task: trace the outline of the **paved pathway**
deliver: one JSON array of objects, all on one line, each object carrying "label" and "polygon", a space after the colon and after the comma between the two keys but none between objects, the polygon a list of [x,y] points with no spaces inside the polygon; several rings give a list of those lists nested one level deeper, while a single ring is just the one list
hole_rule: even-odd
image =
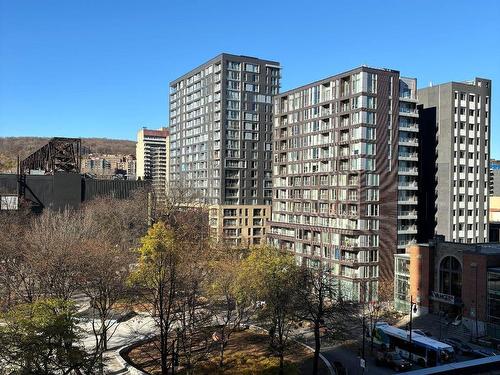
[{"label": "paved pathway", "polygon": [[[106,365],[106,373],[111,374],[135,374],[142,373],[136,371],[127,364],[119,354],[119,350],[136,342],[148,337],[157,330],[154,319],[149,314],[139,314],[124,322],[112,326],[110,330],[112,334],[108,342],[108,350],[104,355],[104,362]],[[93,348],[95,344],[95,340],[93,335],[91,322],[79,324],[87,333],[86,337],[83,341],[84,346],[88,348]]]}]

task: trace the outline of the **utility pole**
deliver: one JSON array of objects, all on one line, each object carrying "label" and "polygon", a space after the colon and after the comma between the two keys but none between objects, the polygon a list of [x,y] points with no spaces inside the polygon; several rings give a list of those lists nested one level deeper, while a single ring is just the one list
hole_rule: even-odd
[{"label": "utility pole", "polygon": [[417,305],[413,303],[413,298],[411,294],[410,296],[410,312],[409,331],[409,357],[410,363],[412,360],[412,326],[413,314],[414,310],[416,312]]},{"label": "utility pole", "polygon": [[413,304],[412,295],[410,295],[410,312],[409,331],[409,357],[410,363],[412,360],[412,352],[411,348],[412,344],[412,316]]}]

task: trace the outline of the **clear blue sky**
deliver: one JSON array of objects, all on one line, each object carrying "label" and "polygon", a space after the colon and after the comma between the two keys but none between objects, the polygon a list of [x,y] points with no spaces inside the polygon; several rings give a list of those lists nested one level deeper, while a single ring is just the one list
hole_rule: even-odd
[{"label": "clear blue sky", "polygon": [[500,158],[500,2],[496,0],[454,1],[430,0],[317,1],[267,0],[240,1],[112,0],[0,0],[0,136],[72,136],[135,139],[136,130],[141,126],[158,127],[168,123],[168,82],[221,52],[249,55],[281,61],[283,68],[282,90],[286,90],[363,64],[400,70],[402,75],[417,77],[421,87],[429,84],[470,79],[478,76],[493,79],[492,156]]}]

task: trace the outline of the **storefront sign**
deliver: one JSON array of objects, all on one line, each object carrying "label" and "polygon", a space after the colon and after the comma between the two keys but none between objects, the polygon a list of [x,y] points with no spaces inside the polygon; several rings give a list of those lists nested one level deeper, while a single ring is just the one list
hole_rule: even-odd
[{"label": "storefront sign", "polygon": [[430,298],[437,301],[452,304],[456,303],[455,302],[455,296],[435,291],[431,291],[431,293]]}]

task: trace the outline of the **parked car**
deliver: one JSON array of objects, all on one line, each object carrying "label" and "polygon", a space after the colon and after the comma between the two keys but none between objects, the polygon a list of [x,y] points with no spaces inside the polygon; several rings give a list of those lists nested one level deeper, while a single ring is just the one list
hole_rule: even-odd
[{"label": "parked car", "polygon": [[411,367],[411,363],[405,359],[401,357],[400,353],[394,352],[376,352],[376,364],[380,366],[381,365],[385,365],[383,366],[389,367],[396,371],[408,371]]},{"label": "parked car", "polygon": [[334,361],[333,364],[333,366],[337,375],[347,375],[347,371],[341,362],[338,361]]},{"label": "parked car", "polygon": [[497,355],[495,352],[490,349],[482,348],[478,349],[474,349],[470,355],[476,358],[481,358],[493,356]]},{"label": "parked car", "polygon": [[455,338],[449,338],[441,340],[441,341],[448,344],[452,346],[454,350],[457,354],[472,355],[472,354],[474,350],[471,346],[459,339]]}]

